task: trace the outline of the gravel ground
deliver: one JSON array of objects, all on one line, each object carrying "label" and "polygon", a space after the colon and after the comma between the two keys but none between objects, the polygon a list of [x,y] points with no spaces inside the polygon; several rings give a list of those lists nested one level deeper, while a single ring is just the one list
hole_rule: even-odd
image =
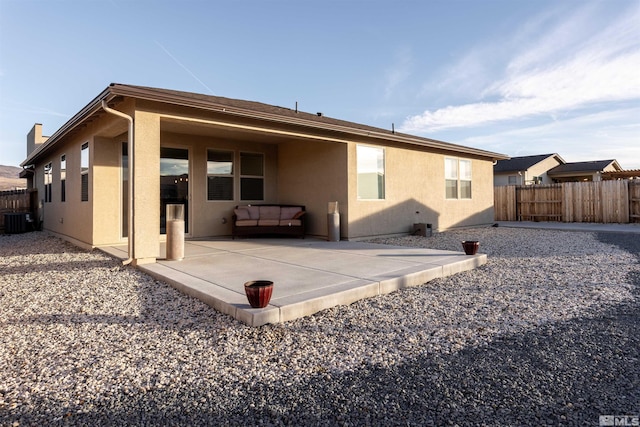
[{"label": "gravel ground", "polygon": [[479,240],[489,259],[485,266],[420,286],[338,307],[284,324],[250,328],[98,251],[86,252],[42,232],[0,237],[0,425],[465,425],[598,425],[600,415],[638,415],[640,411],[640,235],[512,229],[499,227],[446,232],[429,238],[407,237],[375,241],[399,245],[460,250],[460,240]]}]

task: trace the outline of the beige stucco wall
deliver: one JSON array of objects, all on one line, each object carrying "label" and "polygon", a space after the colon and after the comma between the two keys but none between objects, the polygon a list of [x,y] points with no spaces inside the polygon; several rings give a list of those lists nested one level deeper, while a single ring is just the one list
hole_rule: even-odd
[{"label": "beige stucco wall", "polygon": [[[277,146],[269,143],[259,143],[248,140],[234,140],[213,135],[209,136],[184,134],[171,132],[161,132],[161,146],[166,147],[189,149],[190,174],[189,179],[191,197],[189,201],[189,236],[194,237],[219,236],[226,236],[231,234],[231,216],[236,205],[251,203],[246,201],[241,201],[239,191],[240,167],[240,152],[264,154],[265,166],[264,174],[265,192],[265,200],[257,203],[278,203],[278,185]],[[232,152],[234,156],[235,199],[231,201],[207,201],[207,149],[212,149]]]},{"label": "beige stucco wall", "polygon": [[[399,147],[385,147],[385,200],[357,200],[356,143],[349,145],[349,169],[353,171],[348,180],[349,202],[349,238],[359,238],[378,235],[406,233],[411,231],[413,223],[429,223],[433,225],[434,230],[443,230],[455,227],[486,224],[493,222],[493,166],[491,161],[420,151]],[[449,200],[445,199],[444,157],[454,157],[472,160],[472,199]]]},{"label": "beige stucco wall", "polygon": [[122,231],[122,177],[121,164],[122,142],[126,140],[126,134],[118,138],[95,137],[93,147],[91,178],[94,184],[91,198],[93,206],[93,221],[95,225],[93,229],[93,241],[95,245],[116,244],[123,242]]},{"label": "beige stucco wall", "polygon": [[[93,206],[91,202],[93,198],[93,171],[89,171],[89,202],[81,202],[80,165],[80,157],[81,147],[85,142],[89,142],[89,153],[91,166],[94,153],[94,144],[90,129],[88,129],[69,138],[46,155],[37,165],[35,180],[35,185],[38,191],[39,207],[38,215],[43,222],[43,228],[58,234],[86,247],[90,247],[93,239]],[[53,178],[52,187],[51,202],[45,203],[44,178],[44,166],[50,162],[52,163]],[[63,154],[66,159],[66,201],[61,203],[60,164],[60,159]]]},{"label": "beige stucco wall", "polygon": [[307,141],[293,141],[279,144],[278,149],[279,202],[285,204],[303,204],[306,208],[306,232],[311,235],[327,237],[327,211],[328,203],[338,201],[340,214],[342,215],[341,228],[342,237],[347,237],[348,197],[347,184],[348,174],[347,151],[348,145],[342,143]]},{"label": "beige stucco wall", "polygon": [[[43,228],[86,248],[103,245],[123,243],[121,223],[121,142],[126,140],[126,123],[122,120],[105,114],[100,120],[95,121],[68,136],[38,160],[34,182],[37,189],[40,208],[38,214],[43,219]],[[81,202],[81,148],[84,143],[88,143],[89,151],[89,201]],[[51,161],[53,170],[52,201],[44,204],[44,166]],[[66,202],[61,201],[60,159],[63,154],[66,158]]]}]

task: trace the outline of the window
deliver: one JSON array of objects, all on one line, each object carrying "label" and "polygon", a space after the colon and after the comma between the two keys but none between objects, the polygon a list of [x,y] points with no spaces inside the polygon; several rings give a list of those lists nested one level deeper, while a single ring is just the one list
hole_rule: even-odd
[{"label": "window", "polygon": [[89,174],[89,147],[88,143],[84,143],[81,148],[81,201],[89,201]]},{"label": "window", "polygon": [[517,183],[517,176],[508,176],[508,184],[511,185],[516,185]]},{"label": "window", "polygon": [[240,196],[241,200],[251,201],[252,200],[264,200],[264,155],[257,153],[240,153]]},{"label": "window", "polygon": [[62,155],[60,159],[60,178],[61,198],[61,202],[65,202],[66,200],[66,155]]},{"label": "window", "polygon": [[184,232],[189,233],[189,197],[190,193],[189,176],[190,165],[189,158],[189,150],[184,148],[160,147],[160,234],[166,234],[166,214],[168,204],[180,204],[184,206]]},{"label": "window", "polygon": [[44,166],[44,200],[46,204],[52,201],[51,195],[52,181],[52,163],[49,163]]},{"label": "window", "polygon": [[471,189],[472,185],[471,164],[471,160],[459,160],[460,178],[460,198],[465,199],[471,199],[472,197]]},{"label": "window", "polygon": [[445,195],[446,199],[471,199],[472,195],[472,178],[471,161],[453,158],[445,158]]},{"label": "window", "polygon": [[233,158],[235,153],[231,152],[212,150],[208,150],[207,155],[207,200],[234,200]]},{"label": "window", "polygon": [[457,159],[445,158],[445,190],[447,199],[458,199],[458,163]]},{"label": "window", "polygon": [[385,198],[385,156],[384,149],[376,147],[357,145],[356,149],[357,165],[357,192],[358,199],[365,199],[373,200]]}]

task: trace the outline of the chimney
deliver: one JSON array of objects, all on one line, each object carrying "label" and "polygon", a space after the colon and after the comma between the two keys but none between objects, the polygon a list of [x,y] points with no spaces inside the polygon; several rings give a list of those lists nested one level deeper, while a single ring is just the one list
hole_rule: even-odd
[{"label": "chimney", "polygon": [[30,131],[27,136],[27,157],[32,153],[43,143],[49,138],[42,135],[42,124],[36,123]]}]

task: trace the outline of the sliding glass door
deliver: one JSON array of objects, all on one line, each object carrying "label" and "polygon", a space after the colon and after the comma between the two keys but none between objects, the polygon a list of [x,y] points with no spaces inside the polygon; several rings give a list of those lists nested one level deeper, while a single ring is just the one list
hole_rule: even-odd
[{"label": "sliding glass door", "polygon": [[188,207],[189,193],[189,153],[187,149],[161,147],[160,152],[160,225],[160,234],[166,234],[166,208],[167,204],[183,204],[185,217],[185,233],[188,233],[188,215],[189,211]]}]

